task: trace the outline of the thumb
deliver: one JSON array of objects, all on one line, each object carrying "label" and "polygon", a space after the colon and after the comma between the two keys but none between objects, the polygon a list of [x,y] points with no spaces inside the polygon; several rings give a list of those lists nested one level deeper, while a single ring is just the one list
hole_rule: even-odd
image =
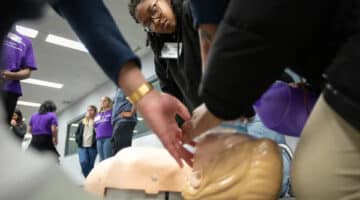
[{"label": "thumb", "polygon": [[191,116],[188,110],[183,103],[182,103],[177,99],[174,96],[174,98],[176,102],[177,109],[177,113],[182,119],[186,121],[190,120]]}]

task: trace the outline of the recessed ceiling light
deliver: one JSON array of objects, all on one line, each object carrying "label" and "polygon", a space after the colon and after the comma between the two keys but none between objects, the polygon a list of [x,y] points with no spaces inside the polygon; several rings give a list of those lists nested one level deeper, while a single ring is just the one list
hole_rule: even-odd
[{"label": "recessed ceiling light", "polygon": [[142,121],[144,119],[141,117],[137,117],[138,122],[139,121]]},{"label": "recessed ceiling light", "polygon": [[88,51],[84,45],[80,42],[72,40],[66,38],[51,34],[50,34],[46,37],[45,41],[52,44],[58,45],[64,47],[70,48],[81,51],[85,52],[89,52]]},{"label": "recessed ceiling light", "polygon": [[20,99],[17,103],[17,105],[19,105],[31,107],[40,107],[41,104],[39,103],[30,102],[24,101],[20,101]]},{"label": "recessed ceiling light", "polygon": [[39,32],[39,31],[34,29],[18,25],[15,26],[17,32],[18,32],[23,35],[31,38],[36,38]]},{"label": "recessed ceiling light", "polygon": [[48,87],[59,89],[63,88],[64,85],[60,83],[51,82],[47,81],[40,80],[38,79],[29,78],[27,79],[21,80],[22,83],[24,83],[36,85]]}]

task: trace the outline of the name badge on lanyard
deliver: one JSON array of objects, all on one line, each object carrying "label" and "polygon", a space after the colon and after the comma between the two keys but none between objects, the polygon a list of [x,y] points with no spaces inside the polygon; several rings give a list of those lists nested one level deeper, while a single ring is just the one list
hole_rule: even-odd
[{"label": "name badge on lanyard", "polygon": [[165,42],[161,51],[161,58],[168,59],[176,59],[181,55],[182,49],[182,43],[170,42]]},{"label": "name badge on lanyard", "polygon": [[17,35],[10,32],[9,32],[7,36],[9,39],[15,42],[20,43],[22,42],[22,39],[18,36]]},{"label": "name badge on lanyard", "polygon": [[94,122],[100,121],[101,120],[101,116],[99,115],[97,115],[94,120]]}]

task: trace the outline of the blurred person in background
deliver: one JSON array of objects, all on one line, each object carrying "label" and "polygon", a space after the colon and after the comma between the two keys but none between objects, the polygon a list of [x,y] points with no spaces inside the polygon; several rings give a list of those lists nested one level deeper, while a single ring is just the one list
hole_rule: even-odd
[{"label": "blurred person in background", "polygon": [[86,178],[94,166],[95,161],[97,154],[96,139],[96,135],[94,125],[94,119],[97,113],[97,109],[95,105],[90,105],[87,109],[85,116],[82,120],[78,125],[78,127],[75,133],[75,136],[76,142],[78,146],[78,153],[80,165],[84,176]]},{"label": "blurred person in background", "polygon": [[58,143],[58,120],[55,112],[56,110],[56,106],[53,101],[49,100],[43,102],[40,107],[38,113],[33,114],[30,119],[29,124],[29,131],[32,135],[32,139],[30,145],[32,147],[41,152],[51,152],[58,161],[60,155],[55,147]]},{"label": "blurred person in background", "polygon": [[23,117],[22,112],[18,109],[17,108],[13,114],[12,118],[10,122],[10,127],[12,131],[19,140],[22,141],[26,133],[27,129],[27,127],[23,119]]},{"label": "blurred person in background", "polygon": [[101,98],[101,103],[99,111],[94,120],[94,125],[96,134],[97,150],[101,161],[112,156],[112,149],[111,140],[113,131],[113,127],[111,123],[112,115],[112,101],[109,97],[105,96]]}]

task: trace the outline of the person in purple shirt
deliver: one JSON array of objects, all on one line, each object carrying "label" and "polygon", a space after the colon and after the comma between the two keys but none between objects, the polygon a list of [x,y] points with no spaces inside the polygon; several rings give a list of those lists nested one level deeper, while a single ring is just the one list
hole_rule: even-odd
[{"label": "person in purple shirt", "polygon": [[98,153],[101,161],[112,156],[112,147],[111,140],[112,136],[113,128],[111,121],[112,117],[112,101],[109,97],[105,96],[101,98],[101,105],[99,111],[94,120],[94,125],[96,134],[97,148]]},{"label": "person in purple shirt", "polygon": [[48,100],[41,104],[38,113],[32,115],[29,124],[29,131],[32,135],[32,139],[30,145],[32,147],[42,152],[49,152],[53,153],[56,157],[57,160],[60,155],[55,147],[58,143],[58,122],[57,117],[55,113],[56,109],[56,105],[52,101]]},{"label": "person in purple shirt", "polygon": [[2,88],[3,96],[5,107],[7,114],[7,122],[10,123],[11,119],[17,103],[18,98],[22,96],[22,92],[20,84],[20,80],[22,80],[30,77],[31,71],[37,69],[35,61],[35,58],[31,40],[17,32],[14,29],[9,32],[4,41],[2,45],[3,57],[0,67],[0,79],[3,84]]}]

